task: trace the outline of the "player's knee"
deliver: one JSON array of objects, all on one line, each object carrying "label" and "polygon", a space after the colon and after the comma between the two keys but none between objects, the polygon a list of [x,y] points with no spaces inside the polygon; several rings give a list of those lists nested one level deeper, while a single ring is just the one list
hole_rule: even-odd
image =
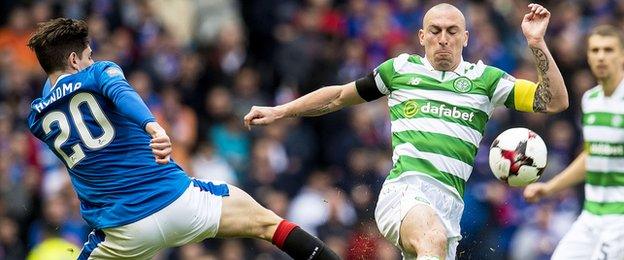
[{"label": "player's knee", "polygon": [[276,230],[278,226],[282,219],[273,212],[267,209],[262,208],[261,213],[257,215],[257,221],[254,230],[254,235],[264,240],[271,241]]},{"label": "player's knee", "polygon": [[447,238],[445,234],[441,232],[432,231],[420,237],[407,237],[402,240],[402,245],[404,250],[411,254],[421,256],[428,256],[437,257],[442,260],[444,259],[447,245]]}]

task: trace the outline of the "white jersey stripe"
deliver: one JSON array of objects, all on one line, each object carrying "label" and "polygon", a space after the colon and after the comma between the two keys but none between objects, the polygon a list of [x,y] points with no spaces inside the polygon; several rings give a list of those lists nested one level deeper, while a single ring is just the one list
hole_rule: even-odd
[{"label": "white jersey stripe", "polygon": [[[425,76],[441,81],[441,72],[428,70],[425,66],[409,62],[407,62],[400,67],[395,71],[399,74],[417,74]],[[447,73],[443,81],[449,81],[459,76],[454,73]],[[394,68],[397,69],[397,67]],[[424,59],[426,58],[421,58]]]},{"label": "white jersey stripe", "polygon": [[461,125],[456,123],[448,122],[439,119],[427,118],[414,118],[412,119],[398,119],[391,122],[391,132],[414,131],[420,131],[443,134],[461,139],[471,143],[476,147],[478,147],[482,137],[481,133],[469,127]]},{"label": "white jersey stripe", "polygon": [[391,107],[405,101],[413,99],[432,100],[448,103],[455,106],[459,106],[468,107],[480,110],[490,115],[493,108],[488,96],[475,94],[468,94],[454,93],[446,91],[436,90],[412,89],[407,90],[405,89],[398,89],[389,94],[388,105]]},{"label": "white jersey stripe", "polygon": [[377,87],[381,94],[388,95],[390,92],[385,84],[382,79],[379,73],[376,73],[374,79]]},{"label": "white jersey stripe", "polygon": [[606,97],[601,93],[598,94],[598,97],[590,98],[588,93],[593,92],[589,89],[583,97],[582,101],[582,105],[583,113],[588,113],[599,112],[619,114],[624,114],[624,105],[621,105],[624,101],[623,99],[612,96],[610,97]]},{"label": "white jersey stripe", "polygon": [[408,156],[410,157],[424,159],[432,163],[434,167],[441,171],[449,173],[467,181],[469,177],[472,170],[472,166],[465,163],[459,160],[445,156],[439,154],[419,151],[415,146],[410,143],[406,143],[398,145],[394,148],[393,159],[393,164],[398,160],[399,156]]},{"label": "white jersey stripe", "polygon": [[583,127],[583,132],[585,141],[596,142],[621,143],[624,142],[624,129],[604,126],[587,126],[587,125]]},{"label": "white jersey stripe", "polygon": [[624,158],[601,157],[597,156],[587,156],[586,167],[587,171],[602,172],[624,172]]},{"label": "white jersey stripe", "polygon": [[514,86],[515,82],[508,79],[504,77],[500,78],[495,88],[492,99],[492,103],[494,103],[494,105],[503,105],[505,101],[511,92]]},{"label": "white jersey stripe", "polygon": [[609,187],[599,186],[595,186],[587,184],[585,186],[585,194],[586,200],[590,201],[599,202],[624,202],[624,187],[620,186]]}]

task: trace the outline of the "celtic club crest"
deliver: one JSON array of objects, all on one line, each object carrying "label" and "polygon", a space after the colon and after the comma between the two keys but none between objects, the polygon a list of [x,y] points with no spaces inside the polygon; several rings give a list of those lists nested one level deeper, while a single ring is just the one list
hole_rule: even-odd
[{"label": "celtic club crest", "polygon": [[455,80],[453,84],[454,87],[458,92],[465,93],[471,90],[472,86],[472,81],[469,79],[465,77],[460,77],[456,79]]}]

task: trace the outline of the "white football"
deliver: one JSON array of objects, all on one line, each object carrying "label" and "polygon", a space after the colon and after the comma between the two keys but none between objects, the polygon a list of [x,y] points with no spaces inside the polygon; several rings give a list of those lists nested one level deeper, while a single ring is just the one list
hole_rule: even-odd
[{"label": "white football", "polygon": [[496,178],[514,187],[525,186],[536,181],[541,175],[547,163],[547,148],[542,138],[534,132],[525,128],[511,128],[501,133],[493,142],[490,148],[489,159],[489,164],[492,171]]}]

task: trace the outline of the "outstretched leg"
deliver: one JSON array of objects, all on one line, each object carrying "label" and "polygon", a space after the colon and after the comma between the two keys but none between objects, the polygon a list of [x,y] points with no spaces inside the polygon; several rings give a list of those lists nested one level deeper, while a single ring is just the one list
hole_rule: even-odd
[{"label": "outstretched leg", "polygon": [[418,256],[417,260],[442,260],[446,259],[447,247],[447,242],[446,229],[434,211],[430,206],[422,204],[418,204],[411,208],[401,223],[400,232],[400,243],[404,251],[415,256]]},{"label": "outstretched leg", "polygon": [[279,248],[295,259],[339,259],[339,257],[323,242],[306,232],[296,225],[281,218],[271,211],[263,207],[258,203],[248,194],[235,186],[229,185],[229,196],[223,198],[221,217],[217,233],[217,237],[227,238],[228,237],[245,237],[258,238],[271,242]]}]

